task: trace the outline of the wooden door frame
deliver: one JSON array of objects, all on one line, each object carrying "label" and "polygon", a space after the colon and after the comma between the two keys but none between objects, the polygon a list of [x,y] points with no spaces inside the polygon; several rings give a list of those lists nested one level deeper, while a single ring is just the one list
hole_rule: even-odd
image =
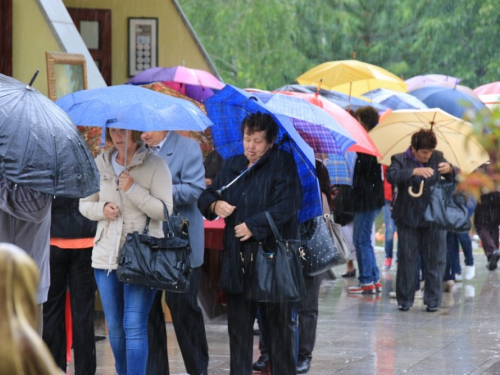
[{"label": "wooden door frame", "polygon": [[13,70],[12,57],[12,0],[0,0],[0,72],[11,77],[13,73],[12,68]]}]

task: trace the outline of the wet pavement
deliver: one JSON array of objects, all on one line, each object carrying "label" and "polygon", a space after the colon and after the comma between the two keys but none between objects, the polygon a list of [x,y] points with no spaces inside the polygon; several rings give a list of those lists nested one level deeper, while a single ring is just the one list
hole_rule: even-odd
[{"label": "wet pavement", "polygon": [[[357,283],[357,279],[324,280],[320,292],[320,309],[316,345],[309,375],[347,374],[500,374],[500,325],[497,317],[500,310],[500,271],[487,271],[485,257],[480,250],[475,250],[476,277],[470,281],[456,282],[452,293],[443,293],[443,304],[436,313],[427,313],[421,299],[407,312],[398,312],[396,300],[390,298],[389,293],[394,290],[396,270],[395,266],[388,272],[382,272],[383,293],[372,296],[346,295],[346,287]],[[225,315],[205,321],[210,353],[209,375],[229,374],[229,351],[226,320]],[[109,345],[109,340],[97,341],[97,375],[115,374],[113,357]],[[170,374],[183,374],[185,370],[172,325],[167,323]],[[103,322],[100,318],[96,323],[96,334],[105,334]],[[255,337],[254,358],[258,358],[258,337]],[[383,265],[383,252],[377,251],[378,264]],[[334,267],[335,272],[339,277],[344,266]],[[74,373],[71,367],[67,374]]]}]

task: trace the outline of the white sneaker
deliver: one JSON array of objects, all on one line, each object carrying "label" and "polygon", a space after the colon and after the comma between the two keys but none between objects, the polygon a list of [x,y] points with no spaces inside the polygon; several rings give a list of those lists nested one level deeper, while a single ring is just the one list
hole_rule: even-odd
[{"label": "white sneaker", "polygon": [[465,280],[470,280],[474,278],[475,276],[475,266],[473,265],[471,266],[465,266],[465,270],[464,277],[465,275]]},{"label": "white sneaker", "polygon": [[462,275],[463,274],[455,274],[455,281],[457,282],[461,282],[463,280]]},{"label": "white sneaker", "polygon": [[395,300],[396,296],[396,292],[395,291],[391,291],[389,294],[390,298],[394,298]]}]

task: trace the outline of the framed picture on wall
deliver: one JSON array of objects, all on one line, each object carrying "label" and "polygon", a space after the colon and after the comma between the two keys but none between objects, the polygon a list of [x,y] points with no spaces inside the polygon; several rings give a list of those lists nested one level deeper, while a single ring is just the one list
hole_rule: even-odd
[{"label": "framed picture on wall", "polygon": [[128,75],[131,77],[144,70],[157,66],[158,62],[158,18],[128,18]]},{"label": "framed picture on wall", "polygon": [[84,55],[60,52],[46,52],[46,60],[49,98],[54,101],[67,94],[80,90],[87,89],[87,78],[86,63]]}]

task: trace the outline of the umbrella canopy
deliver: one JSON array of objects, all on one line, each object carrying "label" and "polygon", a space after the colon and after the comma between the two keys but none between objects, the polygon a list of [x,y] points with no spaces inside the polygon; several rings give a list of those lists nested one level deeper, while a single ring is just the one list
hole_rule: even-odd
[{"label": "umbrella canopy", "polygon": [[99,174],[92,156],[82,137],[68,116],[48,98],[33,88],[10,77],[0,74],[0,175],[13,182],[46,194],[76,198],[82,198],[99,191]]},{"label": "umbrella canopy", "polygon": [[438,141],[436,149],[442,151],[446,159],[451,163],[461,169],[464,174],[469,174],[475,169],[489,160],[489,156],[473,134],[471,124],[449,114],[438,108],[415,110],[397,110],[390,113],[373,129],[369,133],[382,155],[380,162],[390,166],[392,155],[403,152],[410,146],[412,134],[421,129],[432,129],[436,135]]},{"label": "umbrella canopy", "polygon": [[371,99],[373,103],[381,104],[389,108],[394,110],[401,109],[422,109],[428,107],[424,103],[415,97],[406,93],[398,92],[393,90],[385,89],[376,89],[361,95],[364,97]]},{"label": "umbrella canopy", "polygon": [[480,100],[491,110],[500,106],[500,93],[498,94],[483,94],[479,95]]},{"label": "umbrella canopy", "polygon": [[320,84],[327,89],[337,91],[354,96],[359,96],[369,91],[379,88],[385,88],[403,92],[407,92],[407,86],[404,81],[392,73],[378,66],[356,60],[339,60],[337,61],[332,61],[321,64],[299,76],[296,79],[299,84],[310,85],[316,85]]},{"label": "umbrella canopy", "polygon": [[347,110],[351,110],[355,111],[359,108],[365,106],[373,106],[379,113],[385,111],[389,107],[376,103],[371,103],[370,101],[355,97],[351,97],[347,94],[335,91],[320,89],[318,92],[317,86],[305,85],[289,84],[274,90],[274,92],[292,92],[312,94],[319,93],[320,96],[340,107]]},{"label": "umbrella canopy", "polygon": [[296,162],[301,182],[303,195],[301,208],[298,214],[299,221],[302,222],[321,215],[322,211],[318,182],[315,170],[315,159],[313,150],[300,136],[287,116],[277,114],[272,111],[259,99],[255,95],[230,85],[226,85],[221,91],[206,101],[205,105],[209,116],[215,124],[211,129],[215,149],[225,159],[232,156],[244,153],[241,125],[242,121],[248,114],[259,112],[270,114],[279,125],[278,137],[276,141],[281,147],[292,154]]},{"label": "umbrella canopy", "polygon": [[436,85],[428,85],[409,92],[409,94],[417,98],[426,104],[430,108],[440,108],[446,112],[456,117],[462,118],[467,110],[470,108],[476,113],[482,110],[488,110],[486,106],[479,100],[470,96],[464,92],[444,86]]},{"label": "umbrella canopy", "polygon": [[294,97],[277,93],[268,93],[256,92],[252,94],[266,104],[268,109],[272,111],[276,114],[281,114],[287,116],[292,122],[295,128],[308,145],[312,147],[315,153],[323,153],[343,155],[355,142],[352,136],[331,116],[319,107],[299,98]]},{"label": "umbrella canopy", "polygon": [[156,82],[164,82],[168,86],[195,100],[201,101],[208,98],[214,94],[213,89],[219,90],[223,88],[224,84],[210,73],[203,70],[189,68],[182,66],[176,66],[172,67],[156,67],[145,70],[137,74],[126,83],[141,85]]},{"label": "umbrella canopy", "polygon": [[496,82],[489,83],[478,87],[473,90],[476,94],[480,95],[495,94],[500,94],[500,81],[496,81]]},{"label": "umbrella canopy", "polygon": [[327,158],[323,160],[323,163],[327,169],[330,179],[330,185],[351,185],[352,187],[352,182],[354,173],[355,163],[358,155],[354,152],[347,152],[344,156],[345,162],[342,160],[340,163],[337,155],[329,154]]},{"label": "umbrella canopy", "polygon": [[78,91],[64,96],[56,101],[57,105],[67,112],[75,124],[86,126],[98,126],[143,131],[174,130],[191,130],[202,131],[213,124],[209,118],[195,105],[189,101],[162,94],[142,87],[130,85],[119,85],[95,89]]},{"label": "umbrella canopy", "polygon": [[364,153],[376,156],[381,156],[367,132],[359,122],[345,110],[339,106],[329,101],[320,95],[286,91],[275,91],[283,94],[288,95],[302,99],[321,108],[336,120],[350,135],[357,143],[349,147],[348,151],[352,151]]},{"label": "umbrella canopy", "polygon": [[444,83],[452,84],[453,85],[457,85],[461,80],[460,78],[439,74],[428,74],[422,75],[415,76],[406,80],[407,88],[408,91],[411,91],[422,86],[439,84]]}]

